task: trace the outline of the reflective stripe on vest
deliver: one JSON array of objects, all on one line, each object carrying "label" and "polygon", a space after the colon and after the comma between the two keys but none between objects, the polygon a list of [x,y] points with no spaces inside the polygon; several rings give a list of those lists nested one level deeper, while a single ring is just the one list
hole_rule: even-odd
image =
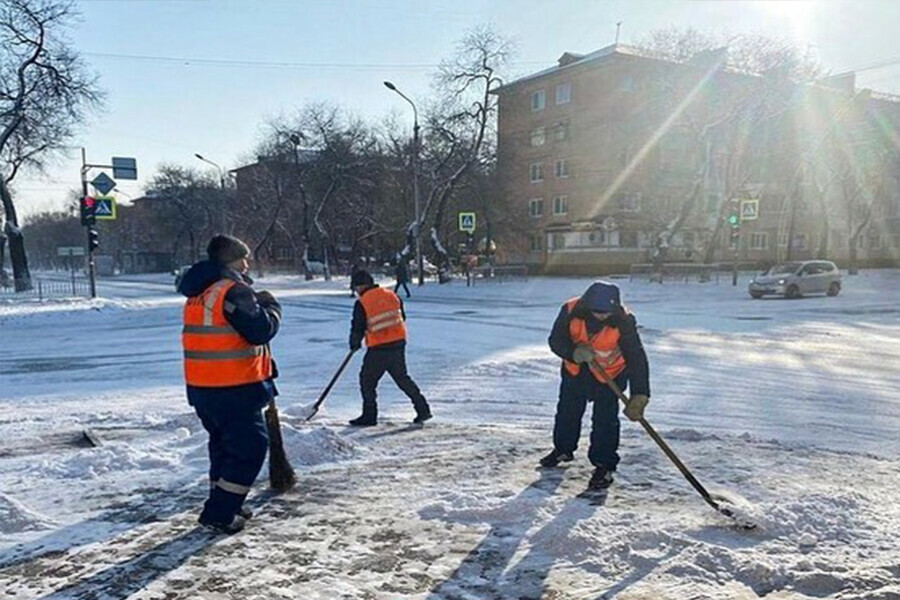
[{"label": "reflective stripe on vest", "polygon": [[380,287],[375,287],[365,292],[359,299],[366,315],[366,345],[370,348],[407,339],[407,332],[402,313],[400,299],[394,292]]},{"label": "reflective stripe on vest", "polygon": [[267,346],[250,344],[232,327],[225,317],[225,298],[228,292],[237,282],[227,279],[222,279],[209,287],[199,296],[188,298],[184,310],[184,324],[182,333],[185,379],[188,385],[200,387],[229,387],[263,381],[272,377],[273,370],[271,356]]},{"label": "reflective stripe on vest", "polygon": [[[575,344],[590,344],[594,350],[594,364],[588,364],[593,376],[599,381],[604,381],[598,368],[602,368],[609,378],[614,378],[623,372],[626,367],[626,363],[618,344],[621,335],[617,328],[606,326],[592,336],[588,335],[587,325],[584,319],[578,318],[571,318],[569,325],[570,337]],[[564,359],[563,364],[569,375],[576,376],[580,373],[581,365]],[[580,298],[573,298],[566,303],[567,312],[571,313]]]}]

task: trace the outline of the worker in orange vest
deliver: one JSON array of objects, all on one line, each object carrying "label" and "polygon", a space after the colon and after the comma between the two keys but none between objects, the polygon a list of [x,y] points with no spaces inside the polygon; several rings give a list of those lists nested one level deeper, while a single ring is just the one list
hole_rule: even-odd
[{"label": "worker in orange vest", "polygon": [[261,410],[277,393],[274,382],[277,372],[268,344],[278,331],[282,308],[271,294],[264,291],[254,292],[248,275],[250,250],[240,239],[226,235],[217,235],[210,240],[207,250],[209,259],[194,264],[183,277],[178,289],[188,298],[184,308],[183,344],[185,377],[189,404],[193,406],[209,436],[210,492],[199,519],[201,524],[226,533],[239,532],[253,513],[243,503],[263,464],[268,446],[267,429]]},{"label": "worker in orange vest", "polygon": [[618,462],[619,429],[618,398],[605,382],[600,372],[600,368],[623,389],[629,385],[630,401],[625,410],[626,416],[636,421],[642,418],[650,396],[648,361],[637,330],[636,318],[621,305],[619,288],[611,283],[597,280],[581,296],[569,300],[562,307],[553,326],[549,340],[550,349],[562,359],[561,383],[553,433],[554,449],[540,460],[541,467],[553,467],[572,460],[580,436],[582,419],[588,402],[593,402],[591,435],[588,456],[595,469],[588,486],[592,491],[604,489],[611,485]]},{"label": "worker in orange vest", "polygon": [[428,403],[418,387],[408,374],[405,356],[407,334],[403,304],[397,294],[375,284],[371,274],[364,270],[358,270],[351,276],[351,287],[359,297],[354,306],[350,337],[350,348],[355,351],[360,348],[364,338],[367,348],[360,374],[360,384],[363,401],[362,415],[348,422],[353,426],[372,426],[377,424],[376,387],[386,371],[398,386],[411,400],[417,414],[412,423],[421,424],[433,417]]}]

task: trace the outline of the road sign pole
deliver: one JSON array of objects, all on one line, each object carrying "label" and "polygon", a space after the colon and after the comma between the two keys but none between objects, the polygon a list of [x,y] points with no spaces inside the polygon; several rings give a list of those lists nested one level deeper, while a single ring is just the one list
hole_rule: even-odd
[{"label": "road sign pole", "polygon": [[[90,290],[91,298],[96,298],[95,262],[93,255],[93,250],[90,243],[90,226],[86,227],[87,245],[87,251],[86,255],[90,286]],[[81,147],[82,160],[81,175],[82,191],[83,197],[88,196],[88,182],[86,176],[89,167],[86,162],[86,153],[85,148]]]}]

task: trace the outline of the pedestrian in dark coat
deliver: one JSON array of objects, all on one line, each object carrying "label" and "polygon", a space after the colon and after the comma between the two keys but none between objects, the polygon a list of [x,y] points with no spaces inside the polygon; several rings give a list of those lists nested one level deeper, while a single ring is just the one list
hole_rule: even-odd
[{"label": "pedestrian in dark coat", "polygon": [[595,469],[588,488],[601,489],[610,485],[618,463],[619,430],[618,399],[599,373],[600,368],[623,389],[629,385],[630,401],[624,413],[632,420],[641,420],[650,395],[648,361],[638,333],[635,317],[622,306],[618,286],[599,280],[591,285],[581,297],[571,299],[563,305],[554,323],[549,339],[550,349],[563,360],[560,389],[553,434],[554,449],[539,462],[545,467],[553,467],[572,460],[580,436],[582,419],[588,402],[593,402],[591,435],[588,456]]},{"label": "pedestrian in dark coat", "polygon": [[406,317],[402,301],[393,291],[377,286],[368,271],[360,270],[353,275],[351,285],[359,298],[354,306],[349,344],[352,351],[358,350],[365,338],[367,349],[360,374],[360,386],[363,399],[363,408],[361,416],[349,422],[354,426],[371,426],[377,424],[376,387],[386,371],[398,386],[412,401],[416,414],[413,423],[420,424],[432,418],[429,405],[419,388],[408,374],[405,356],[407,333],[405,323]]},{"label": "pedestrian in dark coat", "polygon": [[239,531],[252,513],[243,503],[263,464],[268,446],[267,429],[261,410],[278,394],[274,382],[277,372],[268,344],[277,333],[281,319],[281,307],[274,297],[267,291],[254,292],[248,273],[250,249],[236,237],[216,235],[207,247],[208,259],[194,264],[183,277],[178,290],[187,297],[183,338],[188,403],[194,408],[209,436],[210,493],[199,519],[201,524],[229,533]]},{"label": "pedestrian in dark coat", "polygon": [[410,298],[411,296],[408,284],[411,281],[408,263],[403,256],[399,255],[397,257],[397,263],[395,270],[396,284],[394,288],[394,293],[397,293],[401,285],[405,291],[406,298]]}]

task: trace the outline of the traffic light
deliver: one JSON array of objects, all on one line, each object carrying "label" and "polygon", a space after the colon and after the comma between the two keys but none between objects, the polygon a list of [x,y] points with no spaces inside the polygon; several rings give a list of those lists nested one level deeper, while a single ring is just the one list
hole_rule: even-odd
[{"label": "traffic light", "polygon": [[741,224],[740,213],[740,199],[732,199],[729,204],[729,208],[728,212],[727,221],[730,226],[735,229],[739,228]]},{"label": "traffic light", "polygon": [[92,252],[98,248],[100,244],[99,241],[99,235],[98,231],[92,228],[89,228],[87,234],[88,232],[88,244],[89,252]]},{"label": "traffic light", "polygon": [[93,197],[85,196],[80,199],[80,214],[82,226],[92,226],[95,222],[96,201]]}]

